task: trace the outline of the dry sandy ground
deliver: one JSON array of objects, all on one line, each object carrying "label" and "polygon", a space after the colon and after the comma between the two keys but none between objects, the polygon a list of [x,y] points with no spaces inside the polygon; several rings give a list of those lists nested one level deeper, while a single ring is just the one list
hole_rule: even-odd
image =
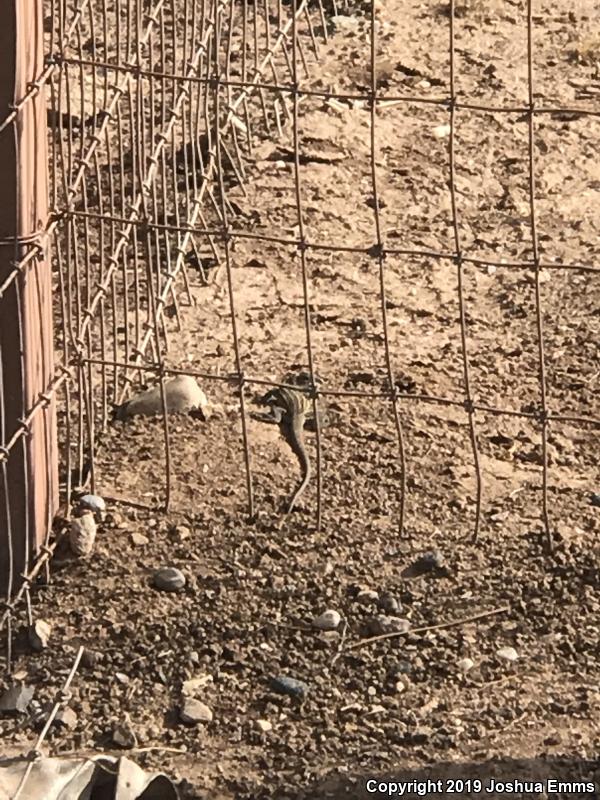
[{"label": "dry sandy ground", "polygon": [[[172,509],[165,515],[151,509],[164,493],[164,450],[159,419],[110,425],[98,455],[98,490],[111,501],[92,561],[63,570],[35,594],[35,614],[53,622],[52,646],[41,655],[19,654],[17,664],[44,699],[57,688],[80,643],[99,655],[86,658],[73,687],[77,729],[54,732],[49,741],[57,751],[112,749],[112,726],[129,717],[141,749],[131,756],[185,779],[183,794],[192,799],[366,797],[368,777],[492,779],[557,777],[598,780],[598,511],[588,499],[598,487],[598,432],[591,426],[554,422],[550,429],[549,511],[557,545],[551,557],[542,552],[540,429],[534,420],[477,412],[475,420],[483,483],[481,540],[474,546],[475,477],[467,413],[459,407],[406,399],[399,403],[407,467],[405,536],[398,536],[401,473],[396,436],[389,400],[348,396],[328,399],[332,421],[322,432],[323,528],[315,530],[316,482],[289,519],[279,509],[296,478],[296,466],[274,426],[248,421],[256,515],[249,523],[238,397],[227,382],[200,381],[215,409],[207,422],[184,416],[171,419]],[[362,253],[309,249],[307,254],[314,362],[326,390],[383,392],[387,384],[378,264],[366,251],[376,240],[372,199],[369,111],[361,100],[331,106],[320,98],[304,98],[300,106],[304,222],[310,243],[361,248]],[[462,247],[470,257],[513,262],[531,258],[528,194],[526,39],[524,2],[459,2],[456,25],[457,91],[474,103],[515,108],[505,115],[460,110],[456,122],[456,185]],[[378,112],[375,155],[387,246],[450,253],[454,247],[446,139],[435,136],[449,112],[432,104],[402,104]],[[400,392],[464,400],[456,264],[447,258],[390,255],[384,263],[391,362]],[[530,412],[540,400],[535,292],[532,270],[465,265],[464,292],[472,389],[478,404]],[[600,181],[598,116],[548,113],[535,119],[539,250],[544,263],[597,264]],[[237,237],[231,251],[241,359],[246,374],[272,381],[307,363],[301,264],[293,248]],[[545,269],[540,282],[549,406],[556,414],[598,416],[598,292],[594,273]],[[600,94],[596,3],[535,4],[536,105],[594,108]],[[380,86],[387,95],[445,96],[448,91],[448,19],[437,5],[393,0],[378,11]],[[247,163],[247,195],[233,188],[236,230],[293,239],[297,220],[290,132],[283,141],[263,140]],[[182,306],[184,331],[172,336],[169,365],[222,375],[233,370],[227,272],[222,268],[208,286],[190,271],[193,306]],[[360,6],[334,32],[308,85],[317,90],[365,94],[368,22]],[[419,629],[503,608],[508,610],[472,622],[357,646],[388,593],[398,600],[398,615]],[[210,675],[200,697],[215,713],[206,726],[186,727],[176,716],[183,680]],[[151,588],[152,571],[165,562],[180,567],[189,579],[184,592],[168,596]],[[421,553],[434,547],[442,552],[447,569],[412,579],[401,574]],[[303,703],[271,693],[268,679],[282,673],[305,681],[310,689]],[[338,609],[347,624],[345,637],[315,633],[309,622],[326,608]],[[6,742],[30,742],[37,726],[33,715],[6,724]],[[510,645],[519,653],[514,664],[497,657],[497,650]],[[465,675],[458,664],[468,656],[475,664]],[[379,593],[379,602],[359,594],[365,588]],[[256,720],[268,720],[273,728],[263,734]],[[249,402],[262,388],[247,386]]]}]

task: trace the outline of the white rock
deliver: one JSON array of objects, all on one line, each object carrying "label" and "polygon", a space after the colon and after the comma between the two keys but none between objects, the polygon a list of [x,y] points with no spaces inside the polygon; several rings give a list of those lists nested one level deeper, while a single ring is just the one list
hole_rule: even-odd
[{"label": "white rock", "polygon": [[313,626],[323,631],[333,631],[337,629],[341,621],[341,615],[335,610],[329,609],[313,619]]},{"label": "white rock", "polygon": [[358,593],[356,597],[356,601],[362,604],[367,605],[377,602],[379,599],[379,595],[377,591],[367,589],[363,589]]},{"label": "white rock", "polygon": [[97,528],[93,513],[90,511],[83,511],[81,515],[72,519],[69,534],[69,542],[72,553],[79,557],[87,557],[92,553],[95,541]]},{"label": "white rock", "polygon": [[469,657],[465,657],[457,662],[457,666],[460,671],[466,673],[472,669],[475,664],[473,660]]},{"label": "white rock", "polygon": [[200,701],[194,699],[186,698],[180,710],[180,717],[183,722],[191,724],[196,724],[200,722],[206,723],[211,722],[213,718],[213,714],[210,708]]},{"label": "white rock", "polygon": [[508,646],[497,649],[497,657],[510,662],[514,662],[518,660],[518,654],[514,647]]},{"label": "white rock", "polygon": [[49,623],[43,620],[37,620],[28,630],[28,637],[29,643],[32,649],[38,652],[40,652],[46,648],[51,634],[51,627]]},{"label": "white rock", "polygon": [[93,494],[86,494],[79,498],[78,504],[81,509],[90,510],[97,516],[97,518],[102,516],[106,510],[106,502],[101,496]]},{"label": "white rock", "polygon": [[256,727],[263,733],[267,733],[271,731],[273,726],[268,720],[259,719],[255,721]]},{"label": "white rock", "polygon": [[[165,399],[168,412],[181,413],[206,407],[208,403],[207,397],[193,377],[182,375],[164,382]],[[116,419],[123,420],[136,416],[153,416],[163,413],[161,387],[158,385],[137,395],[121,405],[116,412]]]},{"label": "white rock", "polygon": [[432,133],[435,138],[441,139],[445,138],[449,136],[451,132],[451,127],[448,123],[444,125],[440,125],[432,128]]}]

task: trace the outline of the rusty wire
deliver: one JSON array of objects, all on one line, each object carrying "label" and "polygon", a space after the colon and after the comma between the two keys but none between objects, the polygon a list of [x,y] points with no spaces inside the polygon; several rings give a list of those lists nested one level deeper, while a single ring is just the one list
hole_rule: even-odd
[{"label": "rusty wire", "polygon": [[[0,134],[15,126],[20,114],[48,87],[51,112],[51,212],[42,237],[52,244],[58,297],[56,335],[62,357],[45,389],[11,430],[0,429],[0,480],[5,480],[7,461],[26,438],[36,417],[62,392],[64,486],[62,500],[67,515],[73,461],[80,470],[86,457],[92,461],[92,488],[95,483],[95,450],[112,410],[145,375],[153,376],[161,387],[165,468],[164,506],[168,506],[172,490],[172,454],[164,385],[167,377],[184,374],[216,382],[228,381],[238,391],[249,515],[254,515],[253,478],[244,389],[250,385],[283,385],[246,372],[236,319],[238,299],[230,261],[235,238],[294,248],[300,263],[306,348],[316,423],[317,479],[316,525],[321,528],[323,513],[323,442],[317,409],[321,398],[366,398],[390,405],[396,432],[399,474],[398,527],[405,529],[408,472],[402,420],[409,403],[450,406],[464,411],[468,423],[476,488],[473,533],[477,538],[484,494],[476,422],[478,414],[518,417],[539,424],[542,447],[542,523],[547,547],[553,544],[548,509],[548,434],[551,421],[600,426],[600,419],[548,408],[540,279],[542,269],[597,274],[600,266],[546,262],[539,253],[536,208],[535,118],[561,113],[600,116],[598,109],[535,105],[532,0],[527,3],[528,104],[504,106],[474,103],[458,96],[455,84],[454,0],[449,0],[449,93],[436,97],[381,93],[376,82],[376,7],[370,11],[370,90],[365,94],[308,89],[301,80],[319,55],[319,33],[327,41],[327,14],[322,3],[294,0],[289,8],[278,1],[275,16],[265,4],[219,0],[129,0],[125,19],[105,0],[94,4],[81,0],[70,8],[49,0],[52,21],[43,69],[0,120]],[[474,257],[463,249],[455,181],[457,159],[455,136],[462,110],[493,114],[525,114],[528,122],[529,199],[532,258],[521,262]],[[376,159],[378,114],[386,109],[415,105],[443,108],[449,115],[448,182],[452,211],[453,249],[448,251],[393,246],[381,220]],[[367,103],[370,120],[371,188],[374,200],[374,240],[361,247],[311,238],[305,221],[298,105],[303,98]],[[529,271],[534,274],[540,403],[534,412],[477,403],[471,377],[464,287],[465,270],[489,267]],[[386,308],[386,259],[391,256],[449,261],[456,267],[463,392],[458,398],[399,391],[394,374]],[[318,357],[312,335],[310,283],[311,255],[320,251],[365,254],[377,264],[387,386],[384,391],[349,391],[315,383]],[[231,325],[233,370],[227,375],[166,365],[170,334],[164,312],[172,300],[178,331],[184,324],[181,302],[191,302],[185,257],[200,239],[226,272]],[[244,191],[244,157],[253,155],[253,126],[281,135],[287,124],[292,138],[297,237],[231,229],[231,207],[224,179],[226,163]],[[46,570],[56,542],[49,541],[50,522],[34,563],[27,553],[19,581],[8,593],[0,624],[9,631],[18,600],[25,596],[29,609],[29,588],[42,568]],[[0,303],[43,251],[39,236],[24,246],[0,284]],[[239,33],[239,76],[233,75],[234,29]],[[186,182],[182,189],[175,164],[180,152]],[[258,110],[253,120],[251,102]]]}]

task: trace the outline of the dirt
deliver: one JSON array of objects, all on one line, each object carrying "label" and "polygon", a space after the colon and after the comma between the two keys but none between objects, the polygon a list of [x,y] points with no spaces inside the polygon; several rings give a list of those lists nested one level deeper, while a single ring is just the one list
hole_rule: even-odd
[{"label": "dirt", "polygon": [[[459,108],[454,125],[459,244],[467,257],[462,272],[471,391],[477,405],[510,413],[476,410],[474,421],[482,488],[480,536],[473,542],[477,483],[465,397],[457,264],[431,254],[456,251],[448,179],[447,108],[433,103],[396,103],[377,112],[374,153],[385,247],[419,253],[386,255],[383,276],[370,248],[377,243],[371,170],[370,112],[365,100],[303,96],[299,105],[300,168],[312,353],[331,421],[321,432],[320,460],[313,433],[306,433],[311,458],[321,463],[322,525],[316,530],[317,480],[289,518],[281,510],[297,479],[297,466],[275,426],[247,418],[255,517],[250,520],[239,399],[235,385],[227,269],[223,264],[204,277],[189,269],[191,306],[180,291],[182,331],[171,321],[167,366],[195,373],[212,406],[208,419],[174,414],[170,419],[170,510],[156,511],[165,496],[164,429],[159,418],[109,424],[97,452],[96,489],[109,503],[92,560],[56,569],[51,584],[35,588],[33,612],[53,625],[51,646],[40,655],[18,650],[15,667],[47,702],[59,688],[80,644],[88,650],[72,688],[77,728],[50,732],[47,744],[54,753],[113,750],[113,726],[129,718],[138,741],[130,756],[176,777],[186,798],[326,798],[385,796],[369,791],[367,780],[566,780],[599,782],[598,509],[589,502],[599,484],[597,427],[575,420],[549,423],[548,509],[555,551],[544,551],[538,319],[534,270],[518,265],[532,258],[529,192],[526,3],[457,2],[456,91],[472,104],[514,109],[501,115]],[[535,115],[536,218],[541,262],[540,295],[548,408],[556,415],[598,418],[597,292],[594,271],[552,268],[558,264],[594,267],[598,254],[597,220],[600,210],[598,45],[592,22],[598,4],[580,2],[564,12],[557,3],[536,4],[534,15],[535,107],[570,110]],[[308,365],[302,264],[294,245],[233,235],[231,276],[247,411],[267,383]],[[395,0],[379,5],[378,90],[386,97],[448,97],[448,18],[442,6]],[[232,231],[295,241],[298,224],[291,129],[280,140],[265,135],[245,160],[246,194],[234,186]],[[336,95],[364,95],[368,88],[368,18],[361,6],[332,28],[306,86]],[[208,675],[199,698],[213,710],[213,722],[187,727],[177,717],[183,681]],[[380,279],[385,289],[387,329],[406,464],[404,527],[400,532],[402,469],[386,366]],[[370,619],[385,614],[386,594],[398,600],[397,615],[421,631],[369,643]],[[180,568],[188,578],[184,591],[170,595],[152,588],[152,571],[166,563]],[[3,726],[6,746],[26,746],[41,725],[33,712]],[[269,679],[280,674],[303,680],[310,689],[303,700],[273,694]],[[445,567],[411,579],[402,574],[424,551],[440,550]],[[311,620],[329,607],[340,612],[344,624],[332,635],[315,631]],[[514,646],[519,660],[504,661],[497,650]],[[589,791],[564,789],[556,796],[591,797]],[[459,664],[467,656],[475,663],[465,674]],[[273,729],[261,732],[256,720],[268,720]],[[365,601],[364,589],[380,594]]]}]

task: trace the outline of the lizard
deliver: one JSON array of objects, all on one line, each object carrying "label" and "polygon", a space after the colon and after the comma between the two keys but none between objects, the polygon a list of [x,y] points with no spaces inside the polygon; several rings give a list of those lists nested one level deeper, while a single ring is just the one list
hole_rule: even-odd
[{"label": "lizard", "polygon": [[[300,497],[308,485],[312,471],[304,440],[304,426],[314,428],[313,401],[306,392],[301,390],[310,388],[310,377],[306,372],[299,375],[287,375],[283,381],[299,388],[276,387],[257,400],[260,405],[266,405],[270,407],[270,414],[252,414],[253,417],[262,421],[277,423],[283,437],[298,460],[301,471],[301,480],[288,504],[287,513],[291,513]],[[328,420],[326,415],[319,415],[320,424],[327,424]]]}]

